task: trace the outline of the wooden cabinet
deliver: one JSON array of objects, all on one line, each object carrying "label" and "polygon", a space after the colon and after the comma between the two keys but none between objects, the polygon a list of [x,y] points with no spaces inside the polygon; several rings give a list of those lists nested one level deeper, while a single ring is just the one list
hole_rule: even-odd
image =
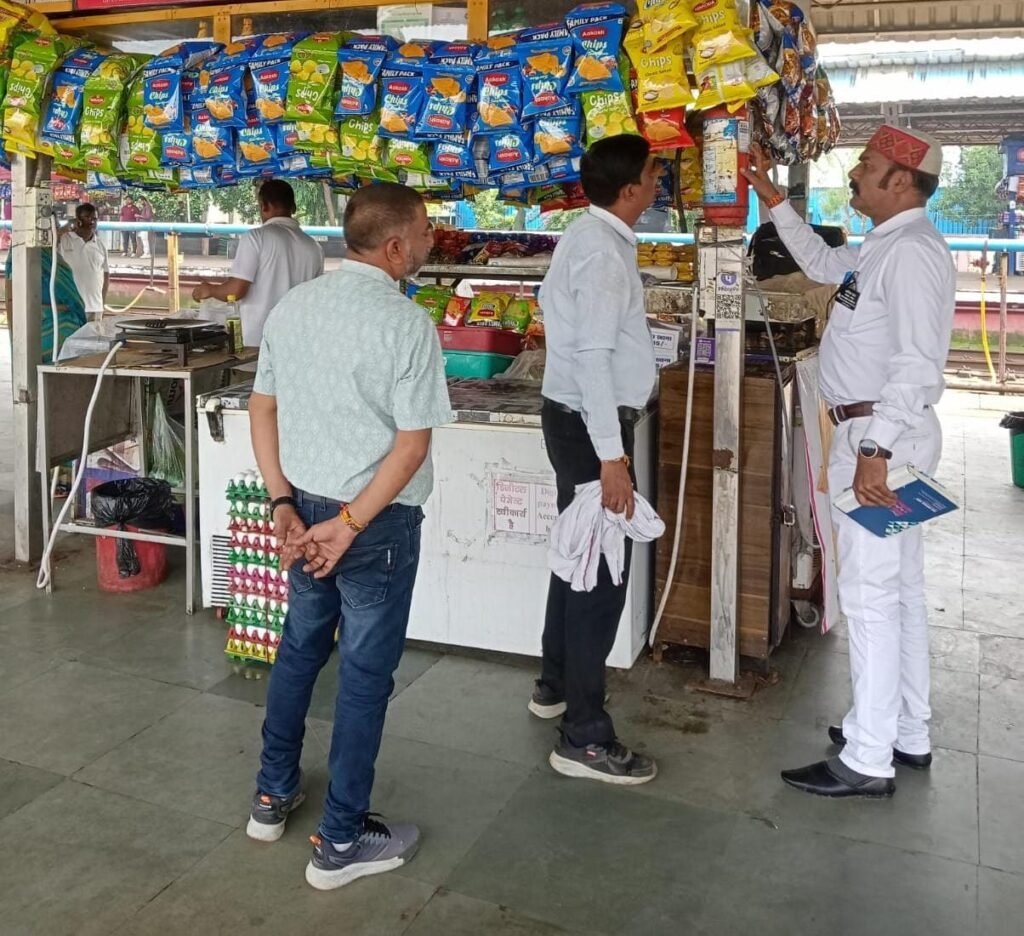
[{"label": "wooden cabinet", "polygon": [[[773,369],[748,366],[742,397],[739,588],[739,647],[741,655],[764,660],[782,638],[790,617],[791,545],[790,470],[791,456],[782,418],[782,398],[792,418],[792,370],[783,370],[784,386],[781,396]],[[684,505],[682,536],[672,591],[658,633],[659,642],[709,648],[711,593],[712,516],[712,446],[714,373],[699,369],[695,376],[693,420]],[[657,510],[668,526],[668,533],[658,541],[656,569],[658,600],[664,587],[671,556],[679,487],[687,393],[687,364],[681,363],[661,370]]]}]

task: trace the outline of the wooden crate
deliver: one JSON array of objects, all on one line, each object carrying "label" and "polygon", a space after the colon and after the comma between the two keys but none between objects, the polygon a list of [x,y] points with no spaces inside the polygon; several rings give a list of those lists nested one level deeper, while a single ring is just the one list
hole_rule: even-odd
[{"label": "wooden crate", "polygon": [[[741,655],[764,660],[781,639],[789,620],[790,561],[790,527],[784,524],[782,505],[789,503],[789,449],[782,427],[780,399],[774,375],[761,369],[744,377],[741,443],[739,594],[739,647]],[[681,543],[674,584],[658,634],[659,641],[708,649],[711,611],[713,370],[698,370],[695,380],[692,430]],[[670,530],[657,542],[656,585],[659,601],[669,567],[678,497],[687,391],[687,365],[683,362],[660,371],[660,411],[657,508]],[[786,404],[792,413],[792,374],[784,371]]]}]

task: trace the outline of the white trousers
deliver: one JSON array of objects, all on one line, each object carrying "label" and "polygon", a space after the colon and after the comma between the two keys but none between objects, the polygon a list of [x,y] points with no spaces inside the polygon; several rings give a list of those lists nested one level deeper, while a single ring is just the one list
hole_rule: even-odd
[{"label": "white trousers", "polygon": [[[847,744],[840,755],[842,762],[856,772],[873,777],[893,777],[892,747],[910,755],[930,752],[928,721],[932,713],[929,706],[930,670],[922,529],[918,526],[888,538],[877,537],[833,507],[832,516],[837,540],[839,601],[848,622],[853,705],[842,724]],[[942,433],[934,408],[928,408],[922,428],[903,435],[895,444],[891,466],[911,464],[928,474],[935,473],[941,453]],[[834,497],[853,485],[858,449],[871,417],[848,420],[835,429],[829,462],[829,488]]]}]

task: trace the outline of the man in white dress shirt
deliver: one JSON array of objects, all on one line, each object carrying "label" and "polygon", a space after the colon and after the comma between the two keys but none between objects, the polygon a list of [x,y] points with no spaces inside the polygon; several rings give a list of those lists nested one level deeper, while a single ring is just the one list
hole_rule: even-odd
[{"label": "man in white dress shirt", "polygon": [[[601,480],[603,506],[632,518],[634,503],[632,459],[635,423],[650,398],[656,377],[653,347],[646,320],[633,226],[653,202],[659,173],[646,141],[632,134],[598,141],[582,159],[581,181],[592,207],[571,225],[559,241],[538,297],[545,316],[547,359],[543,388],[542,425],[547,453],[556,474],[558,511],[563,512],[572,502],[576,485]],[[621,785],[645,783],[654,778],[657,767],[651,758],[633,752],[617,740],[612,720],[605,709],[605,666],[624,607],[629,568],[629,540],[623,581],[615,586],[602,556],[596,586],[590,592],[577,592],[554,574],[550,582],[543,641],[542,671],[528,707],[539,718],[563,717],[560,740],[548,759],[558,773]]]},{"label": "man in white dress shirt", "polygon": [[77,206],[74,221],[61,232],[59,243],[60,253],[71,268],[76,285],[82,298],[87,316],[90,320],[102,317],[109,284],[109,269],[107,249],[97,234],[97,215],[95,207],[87,202]]},{"label": "man in white dress shirt", "polygon": [[[888,469],[908,463],[932,475],[941,455],[941,430],[934,408],[942,394],[954,312],[956,279],[950,250],[927,216],[925,205],[938,186],[942,163],[941,143],[913,130],[885,125],[873,136],[850,175],[851,205],[875,224],[860,247],[829,248],[799,217],[767,177],[771,164],[756,150],[747,178],[766,205],[785,245],[807,275],[820,282],[841,284],[820,349],[820,389],[836,427],[829,459],[829,488],[833,499],[851,486],[861,505],[889,506],[897,500],[886,484]],[[803,791],[826,796],[892,796],[896,765],[925,770],[931,765],[928,628],[924,587],[922,530],[918,526],[888,538],[878,538],[833,507],[832,517],[837,537],[840,603],[848,620],[853,704],[842,725],[829,728],[830,741],[843,748],[838,757],[781,774],[785,782]]]},{"label": "man in white dress shirt", "polygon": [[250,231],[240,239],[228,280],[221,282],[203,281],[193,290],[193,297],[197,302],[207,298],[238,302],[244,345],[248,347],[260,347],[264,325],[271,311],[289,290],[322,274],[324,267],[323,253],[318,243],[304,232],[293,217],[296,207],[294,192],[290,184],[282,180],[271,179],[263,183],[257,195],[264,224]]}]

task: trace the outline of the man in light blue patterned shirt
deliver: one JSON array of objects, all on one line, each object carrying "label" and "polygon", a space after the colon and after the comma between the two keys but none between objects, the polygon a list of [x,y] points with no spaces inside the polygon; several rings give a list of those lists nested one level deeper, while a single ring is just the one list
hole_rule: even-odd
[{"label": "man in light blue patterned shirt", "polygon": [[299,766],[307,710],[316,678],[338,641],[339,685],[329,763],[330,783],[306,878],[317,889],[334,889],[364,876],[398,868],[414,855],[420,835],[415,825],[386,825],[369,814],[371,788],[394,673],[402,654],[419,558],[422,506],[432,490],[431,430],[452,420],[438,336],[428,315],[399,292],[396,281],[419,270],[431,248],[434,236],[420,195],[402,185],[382,184],[363,189],[351,197],[344,220],[348,254],[340,269],[293,288],[270,314],[264,330],[256,380],[249,407],[254,451],[272,500],[274,527],[282,546],[282,568],[289,569],[289,611],[269,685],[260,772],[246,833],[259,841],[276,841],[283,833],[287,817],[305,798]]}]

